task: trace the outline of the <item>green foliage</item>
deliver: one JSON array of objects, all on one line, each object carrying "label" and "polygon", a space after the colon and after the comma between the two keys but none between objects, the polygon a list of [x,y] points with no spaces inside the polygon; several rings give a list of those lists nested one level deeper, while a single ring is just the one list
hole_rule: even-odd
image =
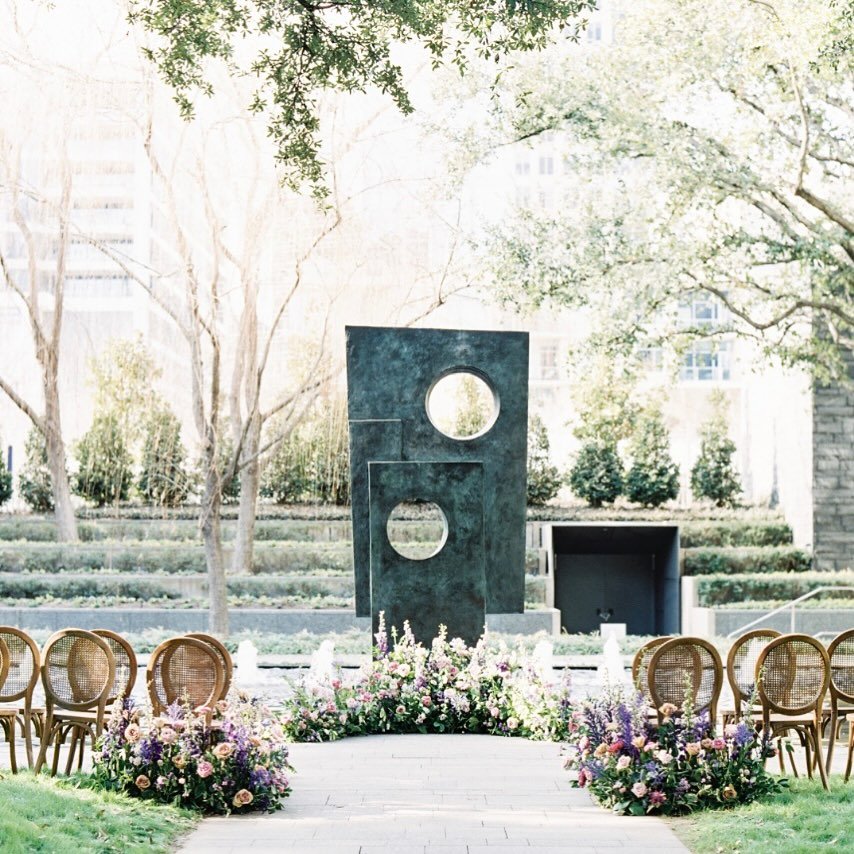
[{"label": "green foliage", "polygon": [[260,493],[262,497],[271,498],[278,504],[296,503],[304,499],[310,490],[309,459],[309,446],[297,431],[293,431],[285,439],[281,441],[265,465],[261,480]]},{"label": "green foliage", "polygon": [[143,499],[160,506],[173,506],[181,503],[186,499],[189,489],[189,479],[185,468],[186,452],[180,438],[180,424],[176,416],[167,408],[158,408],[146,420],[141,454],[138,490]]},{"label": "green foliage", "polygon": [[37,513],[43,513],[52,512],[54,508],[51,473],[48,464],[48,459],[45,438],[37,428],[33,427],[29,432],[25,445],[25,462],[19,474],[19,492],[26,503]]},{"label": "green foliage", "polygon": [[131,460],[118,419],[114,414],[96,415],[89,430],[76,445],[75,451],[78,467],[74,488],[75,493],[99,506],[114,504],[127,499],[132,481]]},{"label": "green foliage", "polygon": [[239,498],[241,489],[239,472],[236,470],[230,479],[227,475],[234,456],[234,444],[229,436],[223,434],[218,441],[217,450],[218,467],[221,480],[221,497],[224,504],[236,503]]},{"label": "green foliage", "polygon": [[735,574],[748,573],[809,572],[812,568],[812,556],[810,552],[790,547],[753,547],[706,549],[700,548],[685,548],[683,570],[685,575]]},{"label": "green foliage", "polygon": [[0,505],[4,504],[12,497],[13,491],[12,473],[7,469],[3,452],[2,441],[0,441]]},{"label": "green foliage", "polygon": [[718,507],[735,506],[742,491],[740,481],[732,460],[736,448],[735,443],[727,436],[727,425],[722,398],[716,403],[717,411],[708,423],[703,427],[700,455],[691,471],[691,489],[696,499],[708,498]]},{"label": "green foliage", "polygon": [[562,484],[562,479],[556,466],[551,464],[549,455],[550,447],[547,429],[539,415],[533,415],[529,418],[527,440],[527,505],[532,506],[543,506],[557,495]]},{"label": "green foliage", "polygon": [[213,87],[208,76],[211,60],[224,60],[233,74],[258,80],[250,108],[265,115],[285,182],[295,189],[305,182],[319,199],[327,194],[320,154],[320,104],[322,91],[360,92],[374,89],[389,97],[404,114],[413,110],[401,67],[391,56],[394,45],[411,42],[424,46],[435,66],[447,58],[462,73],[474,55],[495,60],[511,52],[540,49],[559,28],[563,39],[578,37],[578,13],[595,5],[587,0],[554,0],[536,3],[524,0],[496,4],[493,0],[420,0],[414,3],[382,1],[356,5],[346,0],[330,0],[324,3],[288,2],[272,4],[263,0],[181,0],[165,3],[154,0],[133,0],[130,16],[148,31],[152,47],[144,49],[174,92],[183,116],[193,116],[193,92],[212,93]]},{"label": "green foliage", "polygon": [[623,468],[615,445],[602,441],[590,441],[583,444],[570,471],[568,483],[574,493],[593,507],[599,507],[606,503],[612,503],[621,495],[623,488]]},{"label": "green foliage", "polygon": [[614,446],[632,436],[639,411],[633,400],[637,376],[623,364],[604,358],[594,352],[575,364],[572,396],[576,409],[576,421],[573,432],[580,441],[602,442]]},{"label": "green foliage", "polygon": [[479,393],[479,385],[477,380],[472,374],[464,374],[458,388],[457,413],[454,428],[454,435],[458,437],[467,437],[474,436],[483,430],[487,423],[488,413],[484,401]]},{"label": "green foliage", "polygon": [[821,572],[772,573],[726,575],[706,575],[698,578],[697,587],[699,604],[704,607],[710,607],[735,603],[746,603],[772,600],[784,602],[789,601],[819,587],[838,585],[843,586],[854,586],[854,572],[848,571],[835,572],[825,571]]},{"label": "green foliage", "polygon": [[793,539],[792,528],[785,522],[764,522],[735,521],[731,522],[690,522],[680,524],[680,546],[686,549],[702,547],[779,546],[790,546]]},{"label": "green foliage", "polygon": [[640,415],[629,449],[631,464],[627,473],[625,483],[626,496],[630,501],[649,507],[656,507],[678,496],[679,486],[679,468],[670,455],[668,433],[659,407],[649,407]]}]

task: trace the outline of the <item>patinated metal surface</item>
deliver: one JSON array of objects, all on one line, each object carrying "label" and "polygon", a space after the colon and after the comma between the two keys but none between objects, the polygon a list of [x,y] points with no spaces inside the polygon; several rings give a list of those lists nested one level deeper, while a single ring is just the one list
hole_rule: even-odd
[{"label": "patinated metal surface", "polygon": [[[357,614],[364,617],[372,613],[370,598],[370,556],[366,465],[369,461],[392,460],[408,461],[481,462],[483,469],[483,517],[487,612],[492,613],[521,613],[524,609],[524,587],[528,337],[527,333],[367,327],[346,328],[355,576]],[[494,425],[482,435],[463,440],[446,437],[430,422],[425,403],[434,384],[447,374],[466,370],[483,378],[498,399],[499,413]],[[388,426],[389,421],[400,424],[400,449],[397,457],[397,429]],[[372,428],[369,422],[387,425]]]},{"label": "patinated metal surface", "polygon": [[[442,462],[369,462],[370,527],[370,574],[372,597],[372,621],[376,633],[380,613],[384,613],[387,626],[402,628],[404,620],[408,620],[417,639],[429,644],[442,623],[447,626],[449,635],[474,644],[483,632],[486,615],[486,583],[483,542],[483,468],[480,463]],[[387,532],[387,522],[394,507],[413,498],[431,501],[440,507],[447,521],[447,537],[438,552],[426,559],[414,560],[401,556],[390,543]]]}]

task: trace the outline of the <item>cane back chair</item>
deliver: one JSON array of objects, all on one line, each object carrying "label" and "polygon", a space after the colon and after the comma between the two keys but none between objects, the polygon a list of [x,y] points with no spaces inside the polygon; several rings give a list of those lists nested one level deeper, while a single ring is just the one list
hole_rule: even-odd
[{"label": "cane back chair", "polygon": [[10,767],[13,773],[17,773],[16,740],[16,726],[19,726],[24,737],[28,766],[33,768],[32,730],[34,713],[32,704],[34,692],[39,676],[40,653],[37,645],[33,639],[23,631],[11,626],[0,626],[0,640],[7,649],[9,666],[4,680],[0,679],[0,726],[9,745],[10,759]]},{"label": "cane back chair", "polygon": [[632,663],[632,684],[647,697],[649,694],[648,669],[653,654],[658,647],[665,642],[673,638],[669,635],[654,638],[647,642],[639,648],[634,657]]},{"label": "cane back chair", "polygon": [[770,641],[759,655],[756,666],[756,678],[759,697],[762,707],[762,725],[765,732],[778,739],[788,732],[794,731],[800,738],[805,749],[807,773],[811,779],[813,772],[813,754],[824,788],[828,790],[827,777],[821,747],[821,728],[822,708],[830,681],[830,660],[827,651],[821,643],[811,636],[800,634],[787,634]]},{"label": "cane back chair", "polygon": [[150,657],[146,673],[147,688],[154,714],[162,714],[167,707],[175,703],[187,704],[193,709],[212,709],[221,696],[224,682],[224,669],[219,655],[209,643],[195,638],[175,637],[165,641],[157,647]]},{"label": "cane back chair", "polygon": [[726,669],[727,679],[732,693],[733,701],[732,708],[726,708],[721,712],[724,725],[733,721],[743,714],[753,712],[748,707],[752,697],[756,695],[755,671],[757,658],[766,643],[781,635],[779,631],[767,628],[751,630],[735,640],[727,656]]},{"label": "cane back chair", "polygon": [[[830,716],[826,768],[830,770],[840,722],[846,718],[849,722],[849,730],[854,728],[854,629],[849,629],[836,636],[827,648],[830,665],[830,683],[829,687],[830,705]],[[850,776],[850,749],[849,751],[848,773]],[[849,743],[854,747],[854,741],[849,736]]]},{"label": "cane back chair", "polygon": [[138,665],[136,655],[130,643],[121,635],[113,631],[105,629],[93,629],[94,633],[105,640],[113,653],[116,663],[114,682],[107,700],[108,709],[118,698],[126,698],[130,696],[134,688],[138,672]]},{"label": "cane back chair", "polygon": [[45,695],[45,718],[42,728],[40,749],[35,768],[37,774],[45,762],[50,742],[54,741],[54,752],[51,770],[52,776],[57,773],[61,745],[71,736],[66,772],[70,774],[77,744],[80,748],[78,767],[82,764],[86,736],[90,736],[92,746],[105,726],[107,701],[115,681],[115,658],[110,647],[104,639],[91,632],[80,629],[67,629],[55,633],[48,639],[41,656],[41,672]]},{"label": "cane back chair", "polygon": [[694,637],[678,637],[667,641],[656,648],[650,661],[648,672],[649,690],[653,706],[658,713],[660,722],[666,715],[661,711],[664,704],[672,704],[680,713],[683,708],[687,693],[689,693],[694,713],[699,715],[704,713],[708,715],[710,728],[714,728],[716,722],[717,704],[723,681],[723,665],[717,649],[707,641]]},{"label": "cane back chair", "polygon": [[222,642],[212,635],[204,633],[188,633],[184,636],[208,643],[216,652],[223,666],[223,685],[219,699],[224,699],[228,693],[231,686],[233,675],[233,662],[231,654]]}]

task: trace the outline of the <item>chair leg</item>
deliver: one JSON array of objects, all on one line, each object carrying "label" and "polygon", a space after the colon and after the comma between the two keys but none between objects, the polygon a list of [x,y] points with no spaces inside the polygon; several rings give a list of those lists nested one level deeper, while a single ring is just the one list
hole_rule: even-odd
[{"label": "chair leg", "polygon": [[17,773],[16,745],[15,720],[14,718],[10,718],[6,723],[8,727],[9,756],[10,764],[10,768],[13,774]]},{"label": "chair leg", "polygon": [[785,776],[786,772],[785,765],[785,759],[784,755],[785,749],[783,743],[782,738],[777,738],[777,751],[779,764],[780,768],[780,772],[781,776]]},{"label": "chair leg", "polygon": [[72,726],[69,730],[70,741],[69,744],[69,750],[66,763],[65,772],[66,776],[70,775],[74,760],[78,741],[80,738],[79,730],[76,726]]},{"label": "chair leg", "polygon": [[808,778],[811,780],[813,779],[813,758],[811,754],[811,748],[812,742],[810,728],[804,731],[804,736],[802,739],[802,743],[805,753],[806,766]]},{"label": "chair leg", "polygon": [[25,713],[21,722],[24,736],[27,758],[29,767],[32,769],[34,764],[33,755],[33,738],[31,717],[33,716],[29,713]]},{"label": "chair leg", "polygon": [[51,776],[57,776],[61,745],[67,735],[67,730],[64,736],[61,726],[55,726],[54,751],[53,759],[52,763]]},{"label": "chair leg", "polygon": [[854,759],[854,720],[849,719],[848,755],[844,780],[847,783],[851,775],[852,767],[852,762]]},{"label": "chair leg", "polygon": [[814,727],[807,729],[807,737],[812,734],[814,737],[816,760],[818,767],[819,773],[823,787],[828,792],[829,788],[828,780],[821,749],[821,735],[820,724],[817,723]]},{"label": "chair leg", "polygon": [[831,716],[828,728],[828,744],[825,764],[828,771],[831,769],[835,743],[838,736],[838,732],[839,722],[837,709],[834,707],[831,712]]},{"label": "chair leg", "polygon": [[34,773],[38,775],[46,760],[47,752],[51,738],[51,733],[53,726],[53,720],[52,715],[46,714],[42,721],[40,731],[40,748],[34,768]]}]

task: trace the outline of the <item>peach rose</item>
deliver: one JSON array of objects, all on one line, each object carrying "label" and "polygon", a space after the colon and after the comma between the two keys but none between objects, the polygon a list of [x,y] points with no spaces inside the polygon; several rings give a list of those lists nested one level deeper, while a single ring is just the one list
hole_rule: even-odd
[{"label": "peach rose", "polygon": [[141,774],[135,779],[135,784],[139,790],[145,790],[149,788],[151,784],[151,782],[147,775]]},{"label": "peach rose", "polygon": [[137,723],[130,723],[125,730],[125,737],[128,742],[135,742],[139,740],[141,736],[141,730]]},{"label": "peach rose", "polygon": [[238,807],[245,806],[251,803],[254,798],[252,793],[245,789],[241,789],[234,795],[233,802],[234,806]]},{"label": "peach rose", "polygon": [[226,759],[232,755],[234,751],[234,745],[229,742],[223,742],[214,746],[213,751],[214,756],[220,759]]}]

